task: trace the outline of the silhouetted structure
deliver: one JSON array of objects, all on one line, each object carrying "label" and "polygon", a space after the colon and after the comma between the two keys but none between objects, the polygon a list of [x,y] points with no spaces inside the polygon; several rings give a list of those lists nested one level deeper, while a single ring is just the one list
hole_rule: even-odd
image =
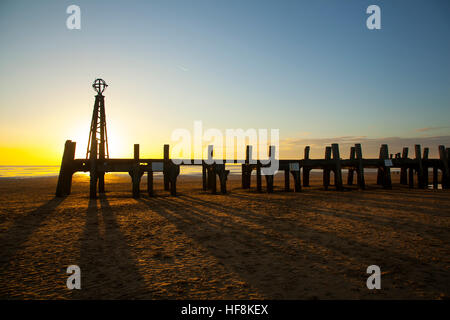
[{"label": "silhouetted structure", "polygon": [[[284,189],[290,192],[290,175],[294,176],[294,192],[301,192],[301,171],[303,176],[303,186],[309,186],[309,178],[311,169],[321,169],[323,173],[323,184],[326,191],[330,184],[331,172],[334,172],[334,185],[337,191],[343,189],[342,169],[348,169],[347,184],[352,186],[355,172],[357,177],[357,184],[360,189],[365,189],[364,168],[377,168],[377,184],[381,185],[386,189],[392,189],[391,168],[400,168],[400,183],[414,188],[414,174],[417,174],[417,184],[419,188],[426,188],[429,184],[428,169],[433,168],[432,187],[438,189],[438,170],[441,170],[441,183],[443,189],[448,189],[450,185],[450,149],[439,145],[439,159],[428,159],[429,149],[425,148],[422,156],[420,145],[415,145],[415,159],[408,158],[408,148],[404,148],[402,154],[389,154],[388,147],[385,143],[380,147],[379,159],[363,159],[361,143],[351,147],[349,159],[341,159],[338,144],[325,147],[325,159],[309,159],[310,146],[305,147],[304,159],[279,160],[279,171],[284,171]],[[56,196],[64,196],[70,194],[73,173],[79,171],[90,172],[90,198],[97,198],[97,181],[100,194],[104,191],[104,173],[109,172],[128,172],[132,180],[132,196],[138,198],[140,194],[140,182],[145,171],[148,177],[147,182],[148,194],[153,196],[153,172],[162,172],[164,176],[164,189],[175,195],[177,178],[180,172],[180,166],[186,164],[175,164],[170,158],[169,145],[164,145],[164,159],[140,159],[139,144],[134,144],[134,159],[110,159],[108,152],[107,134],[103,92],[107,85],[103,80],[97,79],[93,86],[97,92],[92,119],[89,141],[86,159],[75,159],[75,143],[70,140],[66,141],[56,192]],[[211,190],[213,194],[217,192],[217,176],[219,180],[221,193],[227,193],[226,182],[230,171],[226,170],[225,163],[241,163],[242,172],[242,188],[247,189],[251,187],[252,170],[256,170],[256,186],[258,191],[262,192],[262,169],[270,166],[271,161],[275,160],[275,146],[269,146],[269,159],[263,161],[259,159],[252,159],[252,146],[246,146],[246,158],[241,160],[231,160],[213,161],[213,146],[208,146],[208,159],[191,159],[189,165],[202,165],[203,190]],[[267,192],[273,192],[274,184],[274,174],[265,174]]]},{"label": "silhouetted structure", "polygon": [[97,163],[109,158],[108,140],[107,138],[106,119],[104,99],[103,93],[107,86],[106,82],[102,79],[96,79],[92,86],[97,93],[95,100],[87,148],[86,159],[89,159],[91,164],[91,184],[90,186],[91,190],[95,190],[98,182],[98,188],[100,193],[105,193],[104,174],[106,173],[95,170]]}]

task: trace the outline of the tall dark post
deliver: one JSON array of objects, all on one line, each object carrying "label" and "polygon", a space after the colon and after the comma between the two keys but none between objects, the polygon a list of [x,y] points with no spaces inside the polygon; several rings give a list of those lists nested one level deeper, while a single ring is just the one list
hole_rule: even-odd
[{"label": "tall dark post", "polygon": [[424,187],[427,188],[428,188],[429,182],[429,168],[427,164],[428,159],[429,155],[429,148],[427,147],[425,147],[423,152],[423,156],[422,160],[424,161],[423,168],[423,175]]},{"label": "tall dark post", "polygon": [[[323,170],[323,183],[325,190],[329,190],[328,189],[330,182],[330,172],[331,170],[327,167],[326,166]],[[331,154],[332,150],[330,146],[327,146],[325,149],[325,160],[330,160],[331,158]]]},{"label": "tall dark post", "polygon": [[140,186],[141,176],[139,158],[140,160],[140,148],[139,144],[134,144],[134,162],[133,167],[131,172],[132,184],[132,193],[134,198],[139,198],[140,196]]},{"label": "tall dark post", "polygon": [[164,166],[163,170],[164,180],[164,189],[165,191],[169,191],[170,188],[169,183],[170,182],[169,177],[169,159],[170,155],[169,150],[169,146],[170,145],[166,144],[164,146]]},{"label": "tall dark post", "polygon": [[[304,166],[302,169],[303,175],[303,186],[308,187],[309,187],[309,182],[310,170],[309,168]],[[310,146],[306,146],[304,150],[304,159],[307,160],[309,159],[310,151]]]},{"label": "tall dark post", "polygon": [[362,150],[361,144],[355,144],[355,148],[356,158],[358,160],[357,169],[357,179],[358,187],[361,189],[365,189],[364,169],[363,163]]},{"label": "tall dark post", "polygon": [[73,161],[75,157],[75,149],[76,143],[69,140],[65,141],[65,146],[57,185],[56,194],[57,197],[62,197],[70,194],[72,181],[72,176],[74,172],[73,165]]},{"label": "tall dark post", "polygon": [[[355,171],[354,168],[350,168],[348,169],[347,184],[349,185],[353,185],[354,171]],[[350,152],[350,160],[355,160],[355,154],[356,156],[355,147],[351,147]]]},{"label": "tall dark post", "polygon": [[417,164],[417,173],[418,187],[421,188],[425,188],[424,178],[423,169],[423,165],[421,155],[421,146],[419,145],[415,145],[415,157]]},{"label": "tall dark post", "polygon": [[334,178],[335,182],[336,190],[343,190],[342,174],[341,167],[339,147],[339,145],[335,143],[331,145],[332,149],[332,153],[334,162],[335,162],[334,167]]},{"label": "tall dark post", "polygon": [[96,199],[97,183],[98,181],[99,193],[105,193],[104,184],[104,160],[109,158],[108,140],[107,138],[106,119],[104,97],[102,94],[108,85],[101,79],[96,79],[92,86],[97,93],[95,99],[89,137],[86,155],[86,159],[90,159],[90,174],[91,178],[90,186],[91,184],[90,197]]},{"label": "tall dark post", "polygon": [[[401,168],[400,177],[400,184],[405,185],[409,184],[408,183],[407,179],[408,175],[407,172],[408,168],[407,167],[403,167]],[[404,147],[402,153],[402,159],[407,159],[408,155],[408,147]]]}]

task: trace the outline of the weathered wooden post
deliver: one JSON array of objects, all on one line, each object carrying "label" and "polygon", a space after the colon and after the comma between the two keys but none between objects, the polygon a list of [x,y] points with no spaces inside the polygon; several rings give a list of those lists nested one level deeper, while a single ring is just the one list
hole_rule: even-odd
[{"label": "weathered wooden post", "polygon": [[290,168],[286,168],[288,169],[284,170],[285,189],[285,191],[289,192],[290,190]]},{"label": "weathered wooden post", "polygon": [[[265,173],[266,184],[267,186],[267,191],[268,193],[272,193],[274,189],[274,174],[267,174]],[[275,159],[275,146],[269,146],[269,155],[270,163],[272,166],[272,160]]]},{"label": "weathered wooden post", "polygon": [[438,189],[438,167],[434,166],[433,167],[433,189]]},{"label": "weathered wooden post", "polygon": [[357,168],[357,179],[358,187],[363,190],[365,189],[364,167],[363,163],[362,150],[361,144],[355,144],[355,149],[356,157],[358,161]]},{"label": "weathered wooden post", "polygon": [[[309,187],[309,180],[311,168],[310,170],[309,168],[304,166],[302,169],[303,173],[303,186],[308,187]],[[310,156],[310,146],[306,146],[304,150],[304,158],[305,160],[309,160]]]},{"label": "weathered wooden post", "polygon": [[332,143],[332,151],[334,163],[334,178],[335,182],[336,190],[343,190],[343,184],[342,177],[341,164],[339,148],[339,144],[334,143],[333,145]]},{"label": "weathered wooden post", "polygon": [[[354,168],[350,168],[348,169],[347,184],[349,185],[353,185],[354,175]],[[355,154],[356,156],[355,147],[351,147],[350,150],[350,160],[355,160]]]},{"label": "weathered wooden post", "polygon": [[133,167],[131,171],[132,185],[132,190],[133,198],[139,198],[140,196],[140,184],[141,176],[139,158],[140,160],[140,148],[139,144],[134,144],[134,160]]},{"label": "weathered wooden post", "polygon": [[61,165],[58,180],[56,191],[56,197],[62,197],[71,194],[71,188],[73,172],[73,161],[75,157],[75,151],[76,143],[70,140],[66,140]]},{"label": "weathered wooden post", "polygon": [[[402,165],[400,173],[400,184],[405,185],[407,185],[408,184],[407,179],[407,172],[408,168],[404,165]],[[402,159],[405,160],[408,158],[408,147],[404,147],[402,153]]]},{"label": "weathered wooden post", "polygon": [[164,182],[164,189],[165,191],[169,191],[170,187],[169,173],[170,161],[170,153],[169,146],[170,145],[166,144],[164,146],[164,154],[163,152],[164,158],[164,166],[163,170]]},{"label": "weathered wooden post", "polygon": [[170,193],[172,196],[176,196],[177,194],[176,182],[180,171],[180,167],[181,166],[172,164],[170,165],[169,174],[170,189]]},{"label": "weathered wooden post", "polygon": [[293,163],[289,163],[289,170],[293,176],[294,180],[294,192],[300,192],[301,190],[301,179],[300,168],[300,164],[299,162],[295,162]]},{"label": "weathered wooden post", "polygon": [[252,146],[248,145],[246,147],[245,162],[242,166],[242,189],[246,189],[250,188],[251,184],[251,171],[252,171],[250,163],[252,155]]},{"label": "weathered wooden post", "polygon": [[203,191],[206,191],[208,186],[207,179],[207,168],[205,163],[203,159],[202,162],[202,187]]},{"label": "weathered wooden post", "polygon": [[384,189],[391,189],[392,187],[391,175],[390,170],[390,165],[387,165],[387,160],[388,160],[392,161],[389,159],[388,145],[386,144],[381,145],[380,153],[383,160],[383,164],[384,164],[381,171],[382,173],[382,180],[381,178],[382,184]]},{"label": "weathered wooden post", "polygon": [[[383,170],[381,166],[379,166],[377,170],[377,180],[376,184],[378,185],[382,185],[383,181]],[[383,148],[384,145],[381,145],[379,155],[379,160],[384,159],[383,156],[384,149]]]},{"label": "weathered wooden post", "polygon": [[[323,170],[323,181],[324,189],[327,191],[330,183],[330,170],[328,167],[328,162],[330,161],[326,161],[326,166]],[[331,160],[331,151],[332,151],[330,146],[326,146],[325,151],[325,160]]]},{"label": "weathered wooden post", "polygon": [[261,170],[261,163],[259,159],[257,160],[256,169],[256,178],[257,190],[258,192],[262,192],[262,187]]},{"label": "weathered wooden post", "polygon": [[441,178],[442,184],[442,189],[446,189],[450,187],[449,164],[448,162],[447,151],[443,145],[439,145],[439,156],[441,164],[442,172],[442,180]]},{"label": "weathered wooden post", "polygon": [[423,168],[423,175],[424,187],[427,188],[428,188],[429,182],[429,168],[427,164],[428,159],[429,155],[429,148],[427,147],[425,147],[423,153],[423,159],[424,163]]},{"label": "weathered wooden post", "polygon": [[213,158],[213,145],[208,145],[208,158],[207,162],[208,166],[208,174],[207,172],[208,178],[208,188],[212,190],[212,194],[216,194],[217,190],[216,164]]},{"label": "weathered wooden post", "polygon": [[154,195],[153,180],[153,165],[151,161],[149,164],[148,162],[147,180],[147,189],[149,197]]},{"label": "weathered wooden post", "polygon": [[417,167],[417,171],[418,187],[422,189],[425,187],[424,180],[423,165],[421,155],[421,146],[416,144],[415,147],[415,158]]}]

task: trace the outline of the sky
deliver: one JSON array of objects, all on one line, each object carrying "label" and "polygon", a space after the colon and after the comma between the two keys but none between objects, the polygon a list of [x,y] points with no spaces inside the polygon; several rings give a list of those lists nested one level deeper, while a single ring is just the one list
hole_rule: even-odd
[{"label": "sky", "polygon": [[[140,143],[142,157],[161,157],[164,143],[171,143],[171,133],[178,128],[193,129],[194,120],[202,121],[204,128],[231,129],[280,129],[280,158],[302,157],[304,145],[312,145],[312,157],[323,157],[324,146],[333,142],[341,143],[341,155],[346,156],[351,143],[362,142],[364,157],[378,156],[379,144],[388,142],[392,153],[400,152],[402,147],[420,143],[431,148],[431,155],[436,156],[437,144],[450,144],[450,2],[445,0],[414,1],[410,0],[371,1],[359,0],[258,1],[254,0],[130,1],[44,1],[1,0],[0,8],[0,165],[54,165],[60,163],[65,139],[77,141],[77,158],[85,155],[95,93],[90,85],[97,78],[103,78],[109,85],[105,92],[106,114],[111,157],[131,157],[134,143]],[[373,3],[381,7],[381,30],[368,30],[366,8]],[[81,8],[81,30],[70,30],[66,27],[67,7],[74,4]]]}]

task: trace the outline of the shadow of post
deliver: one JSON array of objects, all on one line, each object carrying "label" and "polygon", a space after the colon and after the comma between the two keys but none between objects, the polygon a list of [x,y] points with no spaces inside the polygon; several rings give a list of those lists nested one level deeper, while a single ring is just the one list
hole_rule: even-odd
[{"label": "shadow of post", "polygon": [[14,221],[12,226],[8,229],[6,233],[1,236],[0,241],[1,246],[0,255],[0,273],[4,270],[16,254],[19,249],[22,248],[25,243],[49,215],[64,201],[65,197],[61,198],[53,198],[43,205],[28,213],[20,216]]},{"label": "shadow of post", "polygon": [[80,258],[79,266],[81,270],[81,290],[74,290],[73,298],[80,299],[128,299],[151,298],[151,296],[129,247],[126,238],[120,229],[115,212],[112,209],[106,197],[102,196],[98,199],[90,199],[86,216],[86,222],[84,232],[82,238]]}]

